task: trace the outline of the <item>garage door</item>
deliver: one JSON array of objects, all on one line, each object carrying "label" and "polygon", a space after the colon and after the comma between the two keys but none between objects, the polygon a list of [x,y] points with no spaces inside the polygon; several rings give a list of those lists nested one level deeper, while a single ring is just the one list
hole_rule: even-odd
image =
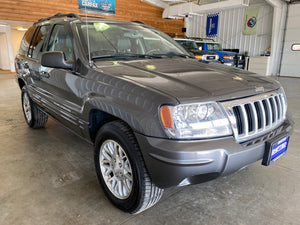
[{"label": "garage door", "polygon": [[[291,4],[293,5],[289,5],[289,9],[287,23],[287,28],[285,38],[284,46],[283,55],[280,73],[281,76],[287,76],[300,77],[300,4]],[[296,48],[298,43],[298,51],[296,50],[292,50],[292,47]]]}]

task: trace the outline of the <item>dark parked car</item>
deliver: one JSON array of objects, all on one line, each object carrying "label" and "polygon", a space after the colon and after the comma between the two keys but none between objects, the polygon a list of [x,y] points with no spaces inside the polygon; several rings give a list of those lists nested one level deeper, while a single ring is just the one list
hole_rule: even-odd
[{"label": "dark parked car", "polygon": [[199,183],[234,172],[258,160],[262,160],[263,165],[269,165],[286,153],[288,141],[294,124],[287,114],[287,103],[284,91],[280,84],[274,80],[234,68],[221,65],[200,64],[172,39],[161,31],[141,23],[120,21],[98,18],[84,19],[75,14],[58,15],[39,20],[25,34],[15,61],[19,86],[21,90],[22,105],[26,122],[32,128],[43,128],[49,115],[95,146],[94,159],[98,178],[108,198],[119,208],[130,213],[138,213],[150,207],[159,201],[165,188]]}]

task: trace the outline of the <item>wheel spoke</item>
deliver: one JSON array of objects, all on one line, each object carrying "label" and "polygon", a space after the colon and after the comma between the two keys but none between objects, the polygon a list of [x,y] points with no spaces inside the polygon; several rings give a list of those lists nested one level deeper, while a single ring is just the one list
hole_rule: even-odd
[{"label": "wheel spoke", "polygon": [[111,164],[111,160],[106,159],[108,158],[103,158],[102,160],[102,164],[105,165],[109,164],[110,165]]},{"label": "wheel spoke", "polygon": [[130,192],[130,190],[129,186],[127,182],[127,180],[123,180],[123,184],[125,191],[126,194]]},{"label": "wheel spoke", "polygon": [[107,148],[108,148],[111,155],[112,156],[114,157],[115,155],[115,151],[114,144],[113,143],[109,143],[107,146]]},{"label": "wheel spoke", "polygon": [[119,195],[123,197],[124,195],[123,196],[122,185],[122,181],[120,180],[118,180],[118,189]]},{"label": "wheel spoke", "polygon": [[124,175],[126,179],[127,180],[128,180],[132,182],[132,175],[130,173],[130,176],[127,172],[127,174],[124,174]]},{"label": "wheel spoke", "polygon": [[103,151],[103,156],[106,160],[107,158],[107,161],[111,162],[112,158],[106,151],[104,153]]}]

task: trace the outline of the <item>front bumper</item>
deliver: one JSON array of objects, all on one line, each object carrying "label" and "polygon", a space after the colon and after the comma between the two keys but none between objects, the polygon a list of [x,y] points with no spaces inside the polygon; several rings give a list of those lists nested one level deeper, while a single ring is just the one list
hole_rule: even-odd
[{"label": "front bumper", "polygon": [[293,125],[293,121],[288,117],[281,126],[264,135],[243,143],[237,143],[233,137],[227,137],[215,139],[203,140],[194,140],[182,141],[149,137],[137,133],[135,134],[142,152],[147,169],[152,180],[158,187],[165,188],[173,186],[180,186],[204,182],[218,177],[232,173],[252,163],[262,159],[265,151],[265,143],[281,136],[291,135]]}]

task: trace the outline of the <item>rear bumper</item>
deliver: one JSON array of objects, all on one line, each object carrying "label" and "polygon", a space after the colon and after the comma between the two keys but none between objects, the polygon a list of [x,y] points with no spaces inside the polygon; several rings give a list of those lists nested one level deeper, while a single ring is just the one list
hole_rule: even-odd
[{"label": "rear bumper", "polygon": [[289,117],[280,127],[261,137],[242,143],[237,143],[233,137],[229,137],[205,140],[181,141],[148,137],[135,133],[143,155],[146,166],[152,180],[158,187],[163,188],[174,186],[180,186],[204,182],[215,178],[219,176],[230,174],[252,163],[262,159],[265,151],[265,142],[283,136],[292,134],[293,122]]}]

